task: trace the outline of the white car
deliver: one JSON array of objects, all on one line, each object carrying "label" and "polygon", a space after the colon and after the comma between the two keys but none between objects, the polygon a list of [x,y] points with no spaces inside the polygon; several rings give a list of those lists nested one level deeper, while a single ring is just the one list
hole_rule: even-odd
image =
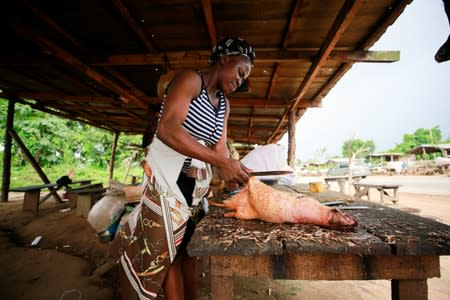
[{"label": "white car", "polygon": [[[353,177],[354,176],[362,176],[363,178],[367,176],[371,175],[370,169],[368,165],[369,164],[367,164],[363,162],[352,162],[351,167]],[[335,167],[329,170],[328,173],[329,176],[341,176],[348,175],[349,173],[349,163],[347,162],[338,162]]]}]

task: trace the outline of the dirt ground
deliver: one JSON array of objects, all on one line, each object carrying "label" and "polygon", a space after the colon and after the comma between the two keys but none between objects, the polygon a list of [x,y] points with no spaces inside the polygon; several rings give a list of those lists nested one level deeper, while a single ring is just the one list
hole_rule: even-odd
[{"label": "dirt ground", "polygon": [[[86,299],[105,300],[118,299],[118,267],[107,268],[111,261],[108,257],[108,246],[99,242],[94,230],[84,218],[75,216],[74,211],[62,212],[68,206],[50,199],[42,204],[38,214],[22,211],[22,203],[23,195],[19,193],[11,193],[9,202],[0,204],[0,283],[1,299],[65,299]],[[386,280],[364,281],[314,281],[268,280],[249,278],[243,280],[236,279],[234,283],[235,299],[390,299],[390,282]],[[450,224],[450,196],[429,195],[406,193],[400,193],[400,201],[399,208],[416,208],[421,216],[433,218],[439,222]],[[441,257],[441,277],[428,280],[429,299],[448,299],[450,292],[450,256]],[[207,261],[200,260],[200,286],[199,299],[210,299],[208,283]],[[43,236],[37,247],[30,247],[31,242],[38,236]]]}]

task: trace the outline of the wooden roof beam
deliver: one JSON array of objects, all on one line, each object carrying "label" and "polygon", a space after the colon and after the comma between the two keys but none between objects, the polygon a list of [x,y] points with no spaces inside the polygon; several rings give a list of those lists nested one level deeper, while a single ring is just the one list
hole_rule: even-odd
[{"label": "wooden roof beam", "polygon": [[20,98],[40,100],[43,101],[58,101],[63,100],[67,101],[80,102],[105,103],[112,102],[118,99],[113,97],[99,96],[74,96],[58,94],[45,93],[27,92],[20,92],[15,94],[15,96]]},{"label": "wooden roof beam", "polygon": [[328,60],[344,62],[378,62],[376,63],[385,62],[395,62],[400,60],[400,51],[372,51],[356,50],[358,51],[344,52],[337,52],[331,53]]},{"label": "wooden roof beam", "polygon": [[43,112],[58,116],[62,118],[65,118],[80,122],[91,125],[95,127],[100,128],[111,131],[113,131],[113,129],[102,124],[92,121],[85,119],[79,117],[81,116],[75,116],[66,112],[49,109],[38,104],[33,104],[28,102],[21,99],[17,100],[17,102],[26,105],[27,105],[32,108]]},{"label": "wooden roof beam", "polygon": [[[35,6],[30,3],[26,0],[26,4],[33,14],[55,31],[62,35],[66,39],[74,45],[74,46],[88,55],[92,53],[80,42],[80,41],[68,33],[63,28]],[[115,0],[114,4],[116,7],[124,17],[130,26],[141,39],[146,46],[151,52],[154,48],[150,41],[146,38],[145,34],[136,23],[129,13],[128,9],[122,4],[120,0]],[[108,67],[104,68],[113,75],[117,79],[133,90],[137,96],[146,97],[145,93],[137,88],[137,87],[118,72]],[[96,93],[99,91],[95,91]],[[136,26],[137,28],[133,27]]]},{"label": "wooden roof beam", "polygon": [[260,121],[264,121],[277,122],[280,118],[280,116],[278,115],[269,114],[265,115],[258,115],[240,114],[230,114],[229,119],[230,120],[248,120],[249,118],[253,118],[256,120]]},{"label": "wooden roof beam", "polygon": [[84,110],[91,111],[102,111],[100,112],[107,111],[114,111],[122,113],[124,112],[122,108],[120,106],[108,105],[103,105],[99,106],[95,105],[90,105],[70,104],[66,103],[56,104],[53,103],[51,106],[55,108],[60,109],[78,111]]},{"label": "wooden roof beam", "polygon": [[[287,101],[278,99],[253,98],[229,98],[230,103],[232,107],[248,107],[246,106],[263,107],[284,108],[288,106],[289,104]],[[309,101],[302,103],[304,102],[298,104],[297,108],[302,108],[321,107],[321,101]]]},{"label": "wooden roof beam", "polygon": [[282,43],[281,49],[284,50],[287,48],[289,34],[293,32],[299,18],[301,9],[303,5],[304,0],[296,0],[295,3],[294,7],[291,11],[287,27],[283,35],[283,40],[282,38],[281,45]]},{"label": "wooden roof beam", "polygon": [[217,43],[217,35],[212,10],[211,0],[202,0],[202,6],[208,30],[210,40],[211,44],[211,47],[214,47]]},{"label": "wooden roof beam", "polygon": [[94,94],[100,94],[99,91],[90,85],[85,82],[87,81],[83,81],[77,78],[75,78],[67,73],[63,72],[52,65],[48,65],[48,69],[49,68],[53,70],[53,72],[57,73],[60,78],[63,78],[68,81],[73,83],[73,84],[78,86]]},{"label": "wooden roof beam", "polygon": [[236,136],[234,137],[233,138],[233,142],[241,143],[241,142],[253,144],[265,144],[265,141],[266,139],[262,137],[260,138],[256,137],[240,136]]},{"label": "wooden roof beam", "polygon": [[127,23],[135,34],[136,34],[139,39],[145,46],[149,52],[157,52],[155,45],[153,44],[151,40],[149,40],[146,34],[132,16],[128,9],[123,3],[121,0],[113,0],[113,3],[117,9],[124,18]]},{"label": "wooden roof beam", "polygon": [[[25,99],[29,99],[41,101],[41,104],[45,105],[46,102],[57,101],[65,101],[91,103],[89,104],[98,103],[105,103],[112,104],[116,103],[120,104],[122,102],[117,102],[117,98],[112,97],[96,96],[74,96],[54,94],[46,93],[24,92],[14,93],[14,97]],[[95,106],[91,105],[86,106],[74,105],[65,103],[60,106],[62,108],[69,107],[76,108],[77,106],[81,109],[86,109],[95,110],[97,107],[103,109],[107,109],[108,107],[112,107],[116,110],[124,111],[132,117],[139,119],[145,119],[139,115],[132,111],[129,107],[115,106]],[[52,104],[52,107],[59,107],[58,105]]]},{"label": "wooden roof beam", "polygon": [[56,32],[60,34],[66,39],[79,49],[86,51],[86,50],[78,40],[74,38],[69,34],[57,23],[40,10],[34,5],[29,2],[30,1],[25,0],[24,2],[26,5],[35,16],[39,19],[45,23],[52,29]]},{"label": "wooden roof beam", "polygon": [[[411,0],[403,0],[405,1],[396,2],[395,6],[392,8],[392,12],[386,18],[382,19],[376,27],[380,28],[375,31],[369,34],[364,43],[362,43],[360,51],[367,52],[372,52],[370,51],[363,51],[368,49],[372,44],[382,36],[385,31],[386,30],[382,28],[386,28],[394,22],[401,14],[407,5],[413,1]],[[326,94],[323,93],[324,90],[328,90],[338,82],[342,77],[351,67],[351,60],[342,65],[338,70],[313,98],[314,101],[320,101]],[[334,56],[333,51],[329,56]],[[373,55],[377,57],[377,54]],[[398,52],[398,57],[400,55]]]},{"label": "wooden roof beam", "polygon": [[310,67],[295,95],[296,95],[291,105],[284,113],[280,119],[277,127],[272,135],[268,138],[267,143],[271,143],[275,136],[275,135],[280,129],[292,109],[297,106],[319,72],[321,67],[324,65],[328,57],[349,24],[362,4],[363,0],[346,0],[337,17],[334,22],[317,55]]},{"label": "wooden roof beam", "polygon": [[[161,54],[128,54],[112,55],[106,58],[105,61],[94,61],[89,64],[93,66],[116,66],[139,65],[150,65],[170,63],[194,63],[201,62],[203,63],[209,59],[210,51],[203,50],[201,51],[172,51]],[[257,56],[255,59],[255,64],[262,63],[269,63],[278,62],[289,63],[312,62],[318,51],[307,49],[291,50],[293,49],[283,51],[270,49],[255,49]],[[398,60],[398,51],[391,51],[333,50],[327,59],[330,61],[343,62],[392,62]],[[7,61],[4,63],[11,63]]]},{"label": "wooden roof beam", "polygon": [[16,22],[10,22],[11,28],[19,34],[28,38],[35,43],[39,45],[44,49],[51,52],[52,55],[58,58],[79,72],[107,88],[116,93],[123,102],[127,103],[131,101],[142,108],[147,109],[147,104],[137,96],[130,91],[119,86],[111,80],[95,70],[73,55],[65,50],[33,28],[22,23]]},{"label": "wooden roof beam", "polygon": [[267,127],[259,126],[246,128],[241,126],[235,125],[229,125],[226,127],[232,130],[239,131],[248,131],[246,130],[253,131],[262,131],[271,132],[273,131],[275,127]]},{"label": "wooden roof beam", "polygon": [[271,98],[272,94],[276,79],[277,79],[279,73],[280,67],[280,63],[276,61],[274,69],[270,83],[268,90],[266,94],[266,98],[269,99]]}]

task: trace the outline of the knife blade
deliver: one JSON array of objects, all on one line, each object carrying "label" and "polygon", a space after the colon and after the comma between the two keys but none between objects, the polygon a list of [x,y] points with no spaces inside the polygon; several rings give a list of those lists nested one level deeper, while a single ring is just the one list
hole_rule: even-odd
[{"label": "knife blade", "polygon": [[250,176],[260,176],[277,175],[284,175],[293,173],[293,171],[285,170],[281,170],[279,171],[267,171],[251,172],[247,174]]},{"label": "knife blade", "polygon": [[332,208],[336,208],[342,210],[355,210],[366,209],[370,209],[370,207],[366,206],[335,206]]}]

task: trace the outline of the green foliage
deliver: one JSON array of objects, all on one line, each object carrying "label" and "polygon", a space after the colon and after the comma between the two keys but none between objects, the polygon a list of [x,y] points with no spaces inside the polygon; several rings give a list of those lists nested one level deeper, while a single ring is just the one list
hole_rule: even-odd
[{"label": "green foliage", "polygon": [[345,141],[342,147],[342,153],[343,157],[349,157],[349,146],[351,143],[351,154],[356,156],[353,157],[355,158],[363,158],[367,156],[369,154],[374,152],[375,150],[375,143],[371,140],[363,141],[365,140],[357,139],[350,139],[346,141]]},{"label": "green foliage", "polygon": [[436,126],[430,129],[420,128],[415,131],[414,134],[403,134],[403,141],[399,144],[397,144],[395,148],[388,150],[392,152],[397,152],[406,153],[415,147],[424,144],[434,144],[445,143],[449,141],[441,141],[442,137],[441,131],[439,126]]},{"label": "green foliage", "polygon": [[[26,105],[15,104],[14,129],[33,156],[46,173],[50,180],[55,180],[61,176],[65,175],[68,169],[74,169],[77,178],[91,177],[95,179],[103,178],[107,181],[109,164],[114,138],[114,133],[100,129],[78,122],[37,111]],[[130,157],[134,155],[134,168],[143,158],[142,150],[137,156],[127,147],[132,144],[141,145],[141,136],[121,135],[117,146],[114,176],[120,181],[123,181],[130,162]],[[25,178],[24,184],[41,183],[40,179],[22,154],[17,144],[13,141],[12,146],[12,171],[21,174],[14,177],[19,183]],[[0,156],[3,156],[3,146],[8,102],[0,98]],[[10,181],[13,183],[13,176]]]}]

